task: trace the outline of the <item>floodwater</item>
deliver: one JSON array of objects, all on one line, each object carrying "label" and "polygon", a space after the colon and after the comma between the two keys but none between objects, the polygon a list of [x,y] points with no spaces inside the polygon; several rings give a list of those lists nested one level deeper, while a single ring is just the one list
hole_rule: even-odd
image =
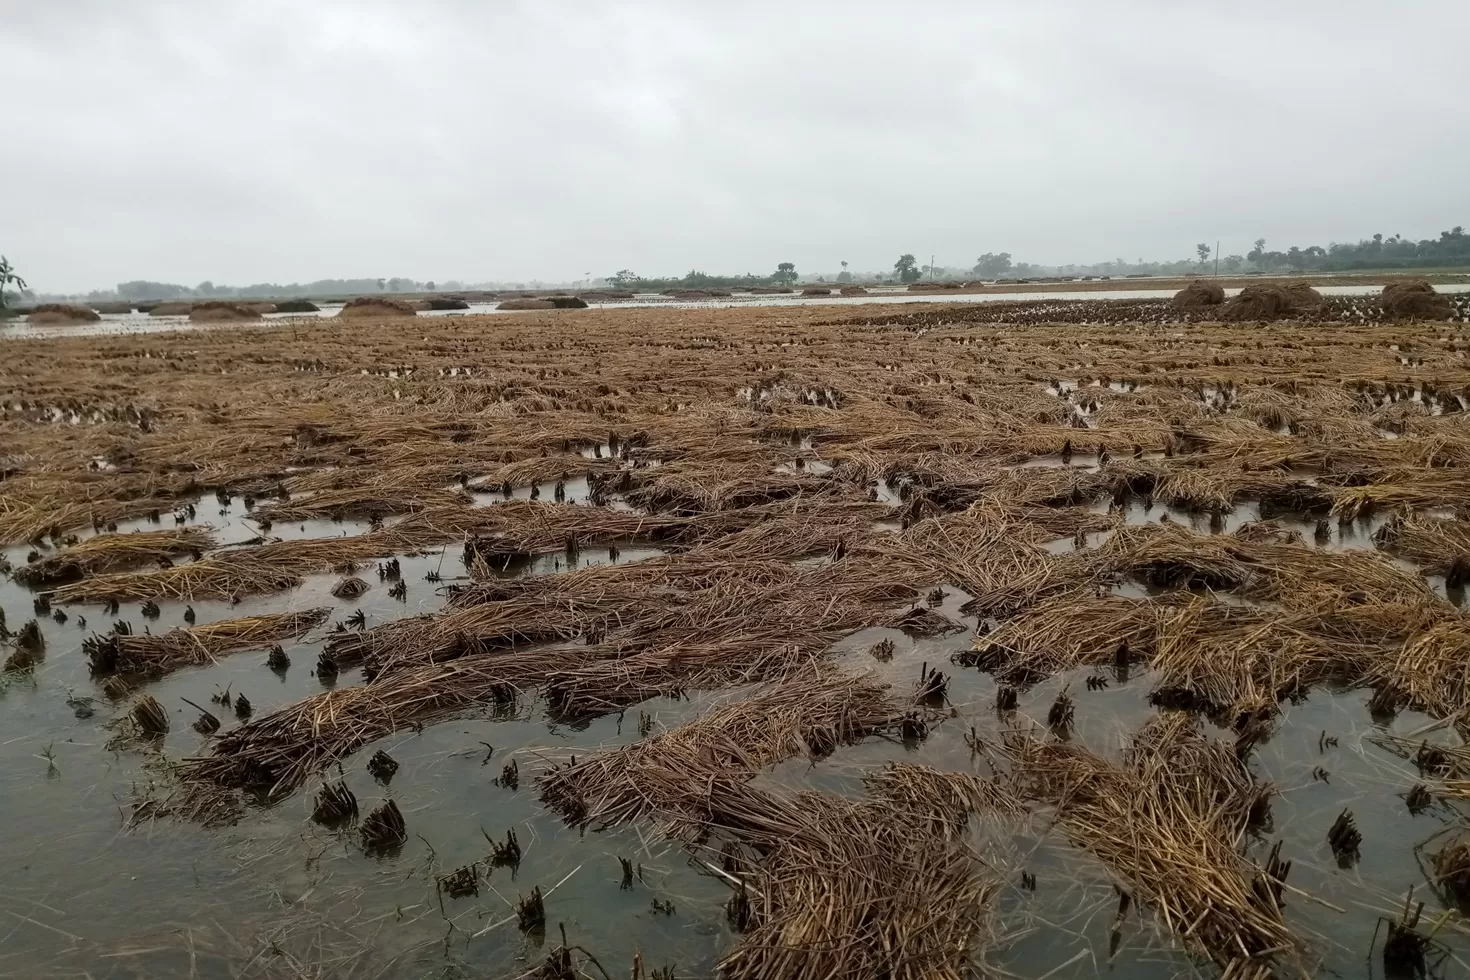
[{"label": "floodwater", "polygon": [[[999,293],[912,293],[902,289],[878,289],[861,296],[802,297],[798,295],[737,293],[731,296],[698,301],[683,301],[659,294],[639,294],[632,299],[589,304],[589,309],[638,308],[700,309],[736,306],[802,306],[813,305],[856,306],[871,304],[940,303],[978,303],[1024,301],[1055,301],[1169,299],[1178,290],[1150,288],[1066,291],[1039,289],[1035,291]],[[181,330],[229,329],[239,324],[194,324],[185,316],[153,316],[135,312],[127,314],[104,314],[100,322],[74,326],[33,326],[23,323],[0,323],[0,338],[154,333]],[[478,303],[459,311],[421,311],[418,316],[513,315],[518,311],[499,311],[497,303]],[[315,314],[268,314],[263,318],[266,323],[308,320],[334,316],[341,310],[341,305],[325,305]],[[1316,286],[1324,296],[1362,296],[1378,294],[1379,285]],[[1441,293],[1470,292],[1470,284],[1445,284],[1434,287]],[[1227,297],[1239,294],[1240,288],[1225,289]]]},{"label": "floodwater", "polygon": [[[489,711],[385,737],[347,760],[344,777],[365,809],[390,796],[404,811],[410,839],[399,853],[378,860],[364,856],[351,836],[326,830],[308,821],[310,786],[273,806],[252,805],[238,825],[216,831],[166,820],[127,830],[128,799],[165,776],[166,762],[205,751],[183,697],[204,705],[218,690],[247,695],[258,716],[322,690],[312,668],[330,625],[284,647],[293,664],[282,676],[267,669],[263,650],[227,655],[211,666],[183,670],[145,686],[170,711],[171,731],[159,750],[108,746],[114,709],[89,675],[80,641],[115,617],[158,632],[182,624],[183,602],[161,602],[161,618],[146,621],[135,604],[106,619],[96,606],[68,606],[65,624],[41,617],[47,655],[33,673],[0,679],[0,818],[8,844],[0,853],[0,977],[282,977],[462,978],[519,975],[539,965],[547,949],[517,929],[512,906],[518,895],[542,887],[554,946],[558,924],[616,975],[641,952],[647,970],[670,964],[679,977],[706,976],[737,940],[722,911],[730,892],[645,822],[610,832],[579,833],[536,803],[535,774],[544,764],[639,739],[636,712],[648,712],[657,729],[686,722],[741,690],[643,702],[624,716],[605,716],[573,727],[553,722],[535,698],[524,698],[510,716]],[[1380,744],[1383,734],[1424,734],[1431,720],[1406,711],[1389,722],[1370,718],[1366,691],[1317,688],[1302,704],[1287,704],[1251,765],[1278,787],[1272,829],[1247,844],[1261,860],[1279,839],[1293,864],[1287,901],[1288,922],[1313,940],[1323,975],[1363,977],[1378,918],[1397,910],[1409,888],[1438,908],[1424,884],[1421,845],[1464,820],[1463,808],[1440,804],[1411,816],[1401,795],[1418,780],[1413,765]],[[997,716],[991,676],[949,663],[981,624],[960,610],[969,597],[948,586],[939,610],[965,629],[942,639],[913,639],[896,630],[870,629],[848,636],[833,649],[840,664],[910,690],[924,662],[948,671],[951,713],[918,745],[873,737],[817,763],[794,759],[760,779],[774,784],[856,794],[860,767],[902,760],[988,772],[965,738],[972,730],[988,739],[1041,718],[1063,688],[1077,700],[1073,738],[1109,757],[1121,758],[1125,737],[1152,716],[1149,675],[1091,668],[1053,677],[1022,693],[1015,715]],[[1169,977],[1216,972],[1181,952],[1148,913],[1125,916],[1112,952],[1117,894],[1109,871],[1039,816],[1003,830],[977,820],[972,841],[1002,881],[991,906],[989,966],[1022,978]],[[294,592],[229,603],[194,602],[199,622],[325,605],[336,622],[361,609],[369,626],[435,611],[443,603],[430,572],[448,582],[465,575],[457,546],[401,559],[406,601],[395,601],[365,568],[371,591],[353,603],[330,597],[335,575],[315,576]],[[518,869],[496,868],[477,897],[440,897],[435,877],[487,857],[486,835],[500,839],[513,827],[525,852]],[[258,535],[238,500],[226,509],[209,495],[196,502],[197,518],[229,545]],[[1365,841],[1357,865],[1340,867],[1326,846],[1326,829],[1343,808],[1352,808]],[[271,528],[276,536],[317,537],[364,533],[364,523],[313,521]],[[32,592],[0,579],[0,603],[13,630],[31,618]],[[1169,519],[1198,525],[1199,515],[1134,502],[1125,515],[1130,524]],[[361,764],[381,747],[402,765],[387,786],[374,783]],[[1327,548],[1372,546],[1368,524],[1336,526]],[[1470,936],[1453,922],[1437,937],[1463,961],[1470,953]],[[549,556],[506,574],[557,574],[566,570],[566,556]],[[632,888],[621,888],[620,856],[643,867]],[[884,637],[897,644],[892,661],[878,662],[868,651]],[[518,789],[494,781],[512,758],[521,769]],[[578,564],[611,561],[608,550],[587,544]],[[1312,541],[1310,516],[1289,514],[1285,520]],[[1248,505],[1229,516],[1221,531],[1257,516]],[[651,558],[658,550],[627,547],[617,561]],[[21,545],[3,556],[21,566],[31,548]],[[1019,886],[1022,870],[1037,876],[1034,892]],[[151,529],[147,519],[122,524],[121,531]],[[1106,676],[1105,689],[1087,689],[1092,676]],[[653,910],[654,901],[673,903],[672,915]],[[1440,976],[1464,975],[1454,959]],[[362,683],[351,670],[337,684]],[[237,721],[221,709],[226,731]]]}]

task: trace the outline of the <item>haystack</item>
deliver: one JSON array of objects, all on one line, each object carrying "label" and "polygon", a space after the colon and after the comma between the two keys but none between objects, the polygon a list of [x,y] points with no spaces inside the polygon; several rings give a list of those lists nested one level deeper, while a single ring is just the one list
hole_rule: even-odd
[{"label": "haystack", "polygon": [[830,296],[832,292],[831,288],[819,287],[807,287],[802,290],[801,296]]},{"label": "haystack", "polygon": [[353,298],[346,303],[338,315],[344,317],[391,317],[416,315],[416,311],[411,304],[403,300],[390,297],[365,297]]},{"label": "haystack", "polygon": [[850,285],[841,287],[840,292],[841,296],[867,295],[867,290],[861,286]]},{"label": "haystack", "polygon": [[1239,321],[1270,320],[1289,315],[1292,311],[1291,295],[1280,286],[1256,284],[1245,287],[1241,293],[1224,304],[1221,311],[1221,319]]},{"label": "haystack", "polygon": [[1223,288],[1216,283],[1196,280],[1175,294],[1171,304],[1178,309],[1198,309],[1222,304],[1226,298]]},{"label": "haystack", "polygon": [[1325,302],[1322,294],[1305,282],[1288,283],[1284,288],[1288,298],[1292,312],[1302,312],[1319,308]]},{"label": "haystack", "polygon": [[1453,315],[1453,308],[1449,300],[1436,292],[1428,282],[1423,280],[1407,280],[1388,284],[1382,290],[1380,299],[1384,312],[1389,315],[1425,319],[1450,319]]},{"label": "haystack", "polygon": [[789,294],[795,291],[789,287],[753,287],[748,291],[752,294]]},{"label": "haystack", "polygon": [[[163,302],[151,306],[147,311],[150,316],[185,316],[189,314],[192,308],[192,304],[185,302]],[[143,310],[142,305],[138,309]]]},{"label": "haystack", "polygon": [[563,295],[557,296],[547,297],[547,300],[552,303],[555,308],[560,309],[584,309],[589,306],[585,301],[576,296]]},{"label": "haystack", "polygon": [[556,304],[550,300],[544,299],[522,298],[517,298],[502,301],[496,309],[503,311],[547,310],[556,308]]},{"label": "haystack", "polygon": [[305,299],[291,299],[281,301],[276,304],[276,311],[282,313],[310,313],[319,312],[319,307],[314,303]]},{"label": "haystack", "polygon": [[706,300],[712,298],[712,293],[702,290],[682,290],[673,293],[673,298],[682,301],[697,301]]},{"label": "haystack", "polygon": [[466,310],[471,306],[466,300],[460,297],[428,297],[427,302],[429,310]]},{"label": "haystack", "polygon": [[27,318],[27,323],[49,325],[67,325],[99,321],[102,317],[92,309],[75,305],[56,303],[40,304],[30,312]]},{"label": "haystack", "polygon": [[215,300],[196,303],[189,312],[190,322],[237,322],[259,320],[260,314],[254,305],[232,301]]}]

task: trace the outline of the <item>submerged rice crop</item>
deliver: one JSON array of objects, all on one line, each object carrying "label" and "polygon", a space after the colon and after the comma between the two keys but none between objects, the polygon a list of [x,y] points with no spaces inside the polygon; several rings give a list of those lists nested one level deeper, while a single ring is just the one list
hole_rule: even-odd
[{"label": "submerged rice crop", "polygon": [[[1470,538],[1460,528],[1470,505],[1470,338],[1459,321],[1356,315],[1300,292],[1229,305],[1203,289],[1177,305],[1127,303],[1053,315],[1033,306],[820,307],[556,311],[441,319],[363,302],[349,316],[189,333],[9,340],[0,367],[0,661],[0,792],[14,810],[14,850],[40,873],[8,865],[0,907],[16,921],[11,970],[96,975],[124,959],[136,975],[368,976],[576,974],[846,977],[1079,976],[1160,968],[1244,980],[1396,968],[1415,954],[1445,977],[1470,957],[1464,912],[1470,775]],[[1260,324],[1289,300],[1293,319]]]}]

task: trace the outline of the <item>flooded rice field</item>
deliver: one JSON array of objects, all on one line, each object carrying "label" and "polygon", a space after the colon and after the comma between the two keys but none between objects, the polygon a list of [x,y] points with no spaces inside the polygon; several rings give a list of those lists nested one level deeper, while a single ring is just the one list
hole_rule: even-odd
[{"label": "flooded rice field", "polygon": [[830,308],[629,309],[243,327],[142,335],[8,339],[0,367],[0,675],[0,976],[153,978],[808,977],[1460,977],[1470,958],[1470,621],[1463,612],[1470,575],[1470,328],[1460,323],[1016,324],[968,306],[931,314],[874,307],[835,323]]},{"label": "flooded rice field", "polygon": [[[1147,304],[1139,309],[1124,309],[1122,319],[1154,320],[1168,309],[1176,288],[1086,289],[979,292],[910,292],[901,287],[871,287],[866,295],[805,296],[798,294],[757,294],[737,292],[730,296],[691,301],[657,293],[640,293],[629,299],[589,302],[589,308],[711,309],[737,307],[791,307],[827,306],[848,307],[875,304],[991,304],[1024,305],[1039,308],[1050,318],[1077,323],[1080,314],[1090,323],[1097,318],[1086,314],[1093,308],[1122,307],[1131,302]],[[0,338],[156,333],[190,330],[236,329],[236,323],[192,323],[187,314],[157,316],[137,311],[123,314],[107,313],[97,322],[62,325],[32,325],[21,322],[0,322]],[[1371,284],[1317,286],[1318,294],[1336,300],[1337,308],[1329,319],[1374,319],[1372,311],[1353,302],[1376,296],[1382,287]],[[326,303],[314,313],[265,313],[263,323],[283,326],[340,315],[342,305]],[[499,309],[499,302],[472,303],[467,310],[424,310],[417,316],[430,318],[517,314],[521,311]],[[1470,300],[1470,284],[1452,283],[1436,286],[1438,292]],[[1470,304],[1456,304],[1460,320],[1470,313]],[[1239,296],[1241,287],[1224,289],[1226,296]]]}]

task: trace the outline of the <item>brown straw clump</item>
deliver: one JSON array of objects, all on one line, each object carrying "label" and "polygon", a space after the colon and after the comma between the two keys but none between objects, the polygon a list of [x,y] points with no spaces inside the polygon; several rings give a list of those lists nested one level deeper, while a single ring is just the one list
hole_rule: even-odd
[{"label": "brown straw clump", "polygon": [[356,576],[350,576],[339,581],[332,587],[331,594],[336,598],[347,600],[356,599],[370,590],[366,581]]},{"label": "brown straw clump", "polygon": [[1142,658],[1151,657],[1160,617],[1169,607],[1149,600],[1115,595],[1065,595],[1039,603],[1035,608],[1002,623],[994,632],[974,639],[975,664],[993,670],[1002,681],[1025,684],[1081,665],[1116,661],[1120,647],[1124,649],[1124,657]]},{"label": "brown straw clump", "polygon": [[192,303],[175,301],[154,304],[148,311],[150,316],[185,316],[189,314],[192,308]]},{"label": "brown straw clump", "polygon": [[1095,551],[1065,556],[1060,563],[1065,576],[1076,578],[1088,573],[1096,585],[1117,577],[1131,577],[1155,587],[1234,591],[1249,597],[1305,609],[1330,601],[1418,603],[1433,600],[1433,593],[1419,577],[1404,571],[1384,555],[1368,551],[1328,552],[1296,544],[1279,544],[1227,535],[1198,535],[1176,524],[1125,526]]},{"label": "brown straw clump", "polygon": [[1404,699],[1407,705],[1437,717],[1459,716],[1470,709],[1470,623],[1463,616],[1446,614],[1443,621],[1416,634],[1377,668],[1374,679],[1388,685]]},{"label": "brown straw clump", "polygon": [[264,647],[281,640],[296,638],[325,622],[330,610],[320,609],[237,618],[194,627],[178,628],[162,634],[126,634],[97,638],[88,649],[93,674],[121,673],[160,676],[187,666],[213,663],[219,655]]},{"label": "brown straw clump", "polygon": [[700,719],[612,752],[604,753],[553,770],[541,780],[541,799],[573,822],[611,826],[656,811],[668,811],[688,793],[688,782],[706,772],[752,776],[759,770],[799,754],[823,757],[842,745],[896,724],[903,714],[889,698],[886,687],[876,685],[867,677],[850,677],[814,665],[780,683],[718,709]]},{"label": "brown straw clump", "polygon": [[216,546],[212,534],[197,530],[162,530],[121,534],[99,534],[60,552],[46,556],[35,562],[14,570],[15,581],[30,585],[40,585],[83,576],[110,572],[140,564],[163,564],[177,556],[205,551]]},{"label": "brown straw clump", "polygon": [[153,696],[144,694],[139,696],[131,708],[129,714],[137,732],[144,737],[149,738],[161,737],[169,731],[169,720],[166,710]]},{"label": "brown straw clump", "polygon": [[1227,743],[1206,741],[1186,713],[1171,713],[1154,720],[1135,737],[1125,765],[1115,765],[1074,744],[1017,735],[1009,738],[1017,783],[1025,797],[1054,805],[1057,820],[1073,843],[1096,856],[1130,883],[1135,897],[1153,907],[1160,919],[1184,941],[1228,969],[1248,967],[1253,975],[1268,958],[1295,953],[1301,946],[1286,925],[1271,879],[1239,853],[1239,842],[1271,789],[1253,783]]},{"label": "brown straw clump", "polygon": [[1442,320],[1451,318],[1454,312],[1452,304],[1446,297],[1438,293],[1426,280],[1410,280],[1391,283],[1382,288],[1380,299],[1384,312],[1392,316]]},{"label": "brown straw clump", "polygon": [[[194,303],[189,312],[190,322],[236,322],[257,321],[261,319],[261,312],[257,305],[225,300],[211,300]],[[276,309],[273,304],[269,304],[272,312]]]},{"label": "brown straw clump", "polygon": [[1449,612],[1442,603],[1360,603],[1325,600],[1315,607],[1285,614],[1201,598],[1181,605],[1161,620],[1150,667],[1158,673],[1160,689],[1189,691],[1199,703],[1218,709],[1251,710],[1271,705],[1318,682],[1333,679],[1348,683],[1398,683],[1401,676],[1399,648],[1406,638],[1440,621]]},{"label": "brown straw clump", "polygon": [[179,771],[186,782],[234,788],[250,787],[268,790],[271,795],[293,791],[312,775],[376,739],[401,729],[439,721],[458,712],[493,703],[513,701],[522,685],[541,681],[551,672],[579,660],[575,653],[535,648],[529,651],[468,656],[445,664],[433,664],[396,673],[366,685],[326,691],[257,718],[221,736],[212,745],[212,755],[184,760]]},{"label": "brown straw clump", "polygon": [[1324,302],[1324,296],[1308,283],[1299,281],[1287,284],[1283,288],[1287,296],[1289,306],[1292,312],[1301,312],[1315,310],[1321,307]]},{"label": "brown straw clump", "polygon": [[1196,280],[1175,294],[1171,304],[1178,309],[1200,309],[1219,305],[1225,301],[1225,290],[1217,283]]},{"label": "brown straw clump", "polygon": [[1432,862],[1435,874],[1441,887],[1449,894],[1454,902],[1462,909],[1470,908],[1470,837],[1459,836],[1433,855]]},{"label": "brown straw clump", "polygon": [[395,801],[389,799],[368,814],[362,821],[359,830],[364,849],[370,856],[390,853],[400,847],[407,839],[406,825],[402,814]]},{"label": "brown straw clump", "polygon": [[67,325],[100,321],[102,316],[96,311],[86,307],[60,303],[46,303],[35,306],[27,316],[27,323],[39,325]]},{"label": "brown straw clump", "polygon": [[338,781],[334,783],[324,783],[315,798],[311,818],[315,822],[331,828],[357,819],[359,812],[358,800],[344,782]]},{"label": "brown straw clump", "polygon": [[1220,317],[1226,321],[1265,321],[1288,316],[1293,312],[1292,297],[1285,289],[1275,285],[1253,284],[1246,287],[1222,306]]},{"label": "brown straw clump", "polygon": [[529,298],[511,298],[498,303],[497,309],[505,311],[519,311],[548,310],[557,308],[556,303],[549,299]]},{"label": "brown straw clump", "polygon": [[1005,797],[978,777],[911,766],[894,766],[866,780],[872,797],[857,801],[812,792],[791,796],[763,792],[739,781],[712,779],[704,796],[709,829],[735,846],[724,853],[749,903],[745,937],[719,965],[721,976],[744,980],[777,976],[811,980],[839,977],[883,976],[899,980],[958,980],[969,975],[972,947],[979,939],[984,911],[997,882],[976,872],[981,865],[962,840],[969,814]]},{"label": "brown straw clump", "polygon": [[337,315],[346,318],[358,317],[365,318],[379,318],[417,315],[417,311],[411,303],[404,300],[386,296],[360,296],[347,301]]},{"label": "brown straw clump", "polygon": [[1415,514],[1405,517],[1396,517],[1385,524],[1375,533],[1375,544],[1421,567],[1426,574],[1453,576],[1458,580],[1453,585],[1464,586],[1470,579],[1470,529],[1463,521],[1427,517]]},{"label": "brown straw clump", "polygon": [[458,528],[406,527],[406,522],[380,531],[348,537],[283,540],[252,547],[214,553],[201,560],[168,568],[101,575],[58,587],[53,594],[57,602],[76,602],[112,598],[129,601],[161,598],[229,600],[295,588],[309,574],[322,573],[350,563],[373,560],[459,537]]}]

